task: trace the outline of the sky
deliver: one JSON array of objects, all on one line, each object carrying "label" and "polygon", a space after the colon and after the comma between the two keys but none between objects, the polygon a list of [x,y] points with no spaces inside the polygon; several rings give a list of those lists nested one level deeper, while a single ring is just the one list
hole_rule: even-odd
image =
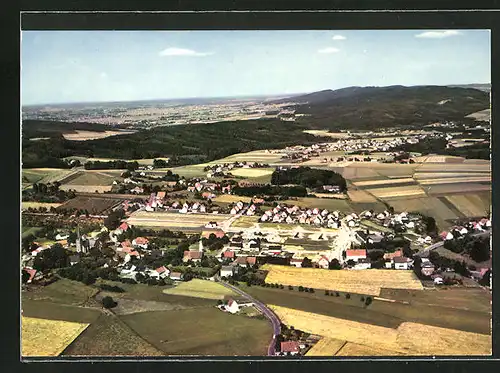
[{"label": "sky", "polygon": [[178,98],[280,95],[311,92],[326,89],[337,89],[350,86],[435,85],[490,83],[490,30],[385,30],[255,31],[23,31],[21,37],[21,93],[23,105],[59,103],[110,101],[125,101]]}]

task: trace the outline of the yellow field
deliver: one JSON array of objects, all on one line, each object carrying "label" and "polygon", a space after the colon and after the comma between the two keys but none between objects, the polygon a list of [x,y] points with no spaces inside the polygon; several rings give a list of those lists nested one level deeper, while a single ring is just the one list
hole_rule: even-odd
[{"label": "yellow field", "polygon": [[210,162],[210,164],[232,163],[236,161],[241,162],[243,161],[252,162],[271,163],[280,161],[282,155],[278,154],[268,153],[262,150],[257,150],[259,151],[255,151],[244,153],[240,153],[236,154],[217,160]]},{"label": "yellow field", "polygon": [[393,351],[381,349],[374,346],[367,346],[350,342],[347,342],[336,354],[335,356],[395,356],[402,355],[402,353],[398,353]]},{"label": "yellow field", "polygon": [[381,199],[390,198],[397,198],[420,197],[425,197],[426,195],[425,191],[419,186],[405,186],[401,187],[396,187],[368,189],[367,192],[371,193],[376,197]]},{"label": "yellow field", "polygon": [[216,197],[213,201],[215,202],[224,203],[235,203],[241,201],[245,203],[249,203],[250,202],[252,198],[251,197],[241,196],[231,195],[225,194],[221,194]]},{"label": "yellow field", "polygon": [[479,196],[471,195],[452,195],[445,198],[450,202],[460,211],[465,215],[471,217],[476,216],[480,216],[485,214],[485,205],[481,200]]},{"label": "yellow field", "polygon": [[274,169],[266,168],[238,168],[230,170],[230,173],[235,176],[243,177],[248,178],[265,176],[270,175],[274,172]]},{"label": "yellow field", "polygon": [[163,293],[168,294],[202,298],[218,300],[216,299],[222,299],[226,296],[236,295],[233,291],[227,288],[220,284],[211,281],[196,279],[186,282],[184,282],[172,288],[167,289],[163,290]]},{"label": "yellow field", "polygon": [[83,332],[90,324],[73,322],[32,318],[22,316],[22,356],[57,356]]},{"label": "yellow field", "polygon": [[342,349],[342,348],[347,341],[330,338],[323,338],[315,344],[306,354],[306,356],[335,356],[338,351]]},{"label": "yellow field", "polygon": [[400,271],[376,269],[371,269],[359,271],[354,270],[332,271],[325,271],[320,269],[308,268],[297,268],[290,266],[282,266],[265,264],[261,269],[270,271],[264,280],[269,283],[278,283],[286,285],[311,287],[318,289],[324,289],[378,296],[381,288],[414,289],[423,289],[421,282],[418,280],[412,271]]},{"label": "yellow field", "polygon": [[230,218],[230,215],[208,214],[191,214],[169,213],[159,213],[140,211],[141,212],[133,213],[127,221],[128,224],[139,226],[162,227],[193,228],[198,228],[203,226],[210,222],[221,222]]},{"label": "yellow field", "polygon": [[231,227],[235,227],[248,228],[253,227],[257,222],[258,224],[259,217],[257,216],[241,216],[231,224]]},{"label": "yellow field", "polygon": [[423,179],[437,179],[452,178],[467,177],[488,176],[492,177],[490,171],[482,173],[472,172],[416,172],[413,177],[418,180]]},{"label": "yellow field", "polygon": [[99,132],[95,131],[75,130],[75,133],[71,133],[63,134],[64,138],[71,141],[84,141],[89,140],[100,139],[112,136],[119,135],[131,134],[137,131],[105,131]]},{"label": "yellow field", "polygon": [[22,209],[32,208],[36,208],[43,207],[50,209],[52,207],[56,208],[57,207],[61,205],[61,203],[52,203],[32,202],[24,202],[23,200],[22,205]]},{"label": "yellow field", "polygon": [[382,180],[378,180],[358,181],[354,182],[354,185],[359,186],[374,186],[388,184],[392,184],[409,183],[414,182],[414,178],[394,178],[396,179]]},{"label": "yellow field", "polygon": [[112,187],[111,185],[107,186],[97,185],[83,185],[63,184],[65,185],[61,185],[59,189],[64,190],[75,190],[76,192],[85,193],[93,193],[97,190],[99,193],[103,193],[107,191],[111,191]]},{"label": "yellow field", "polygon": [[[341,356],[408,355],[412,356],[433,355],[491,355],[491,336],[486,335],[430,326],[416,323],[404,322],[396,329],[388,328],[306,312],[293,309],[270,305],[285,325],[291,325],[295,328],[331,339],[344,340],[348,342],[336,355]],[[331,351],[325,350],[325,354]]]},{"label": "yellow field", "polygon": [[349,190],[347,193],[350,200],[357,203],[372,203],[377,202],[376,198],[372,195],[365,191],[361,190]]},{"label": "yellow field", "polygon": [[468,176],[470,177],[463,176],[454,178],[450,177],[446,178],[424,179],[419,180],[419,183],[423,185],[447,184],[452,183],[468,183],[487,182],[491,182],[491,174],[486,176]]}]

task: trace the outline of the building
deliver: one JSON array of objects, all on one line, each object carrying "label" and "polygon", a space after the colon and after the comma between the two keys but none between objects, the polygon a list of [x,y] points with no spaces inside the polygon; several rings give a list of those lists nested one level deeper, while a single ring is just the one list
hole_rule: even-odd
[{"label": "building", "polygon": [[157,268],[153,271],[150,273],[150,277],[156,278],[160,278],[162,279],[168,277],[170,274],[170,270],[164,266],[160,266],[162,267]]},{"label": "building", "polygon": [[203,251],[184,251],[183,263],[188,261],[191,260],[194,262],[200,262],[203,256]]},{"label": "building", "polygon": [[432,263],[428,262],[422,262],[421,267],[421,273],[425,276],[430,276],[434,273],[435,269],[434,265]]},{"label": "building", "polygon": [[235,270],[233,266],[222,266],[220,270],[220,276],[222,277],[226,277],[226,278],[234,275],[234,272]]},{"label": "building", "polygon": [[235,300],[231,299],[230,298],[226,306],[225,307],[226,311],[231,313],[234,314],[238,312],[239,312],[240,308],[238,304]]},{"label": "building", "polygon": [[410,266],[411,261],[409,258],[402,256],[397,257],[393,258],[394,268],[397,270],[408,270]]},{"label": "building", "polygon": [[281,342],[281,344],[280,349],[283,354],[290,355],[297,355],[300,351],[300,346],[299,342],[295,341],[284,341],[286,342]]},{"label": "building", "polygon": [[180,272],[171,272],[169,276],[170,278],[170,279],[178,281],[182,281],[183,277],[183,274]]},{"label": "building", "polygon": [[329,261],[327,257],[323,255],[322,255],[317,262],[317,266],[320,268],[327,269],[329,268]]},{"label": "building", "polygon": [[202,237],[207,239],[211,237],[209,236],[212,234],[214,234],[216,238],[222,238],[225,236],[225,232],[224,231],[219,229],[214,229],[216,230],[204,230],[202,233]]},{"label": "building", "polygon": [[137,237],[132,241],[132,245],[140,247],[144,249],[147,249],[149,242],[149,241],[147,238],[143,237]]},{"label": "building", "polygon": [[357,261],[360,259],[365,259],[367,258],[366,249],[352,249],[350,250],[346,250],[346,261],[351,260]]}]

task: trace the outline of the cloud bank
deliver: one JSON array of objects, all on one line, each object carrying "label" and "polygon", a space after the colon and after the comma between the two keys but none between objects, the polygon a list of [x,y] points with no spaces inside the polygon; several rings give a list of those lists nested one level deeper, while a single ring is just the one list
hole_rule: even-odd
[{"label": "cloud bank", "polygon": [[196,56],[198,57],[211,55],[214,53],[204,52],[198,52],[193,50],[181,48],[169,48],[165,49],[158,54],[161,56]]},{"label": "cloud bank", "polygon": [[339,35],[334,35],[332,38],[332,40],[345,40],[346,38],[345,36]]},{"label": "cloud bank", "polygon": [[454,36],[461,35],[461,32],[460,32],[456,30],[446,30],[444,31],[429,31],[423,32],[419,34],[416,34],[415,37],[419,38],[423,38],[440,39],[449,37]]}]

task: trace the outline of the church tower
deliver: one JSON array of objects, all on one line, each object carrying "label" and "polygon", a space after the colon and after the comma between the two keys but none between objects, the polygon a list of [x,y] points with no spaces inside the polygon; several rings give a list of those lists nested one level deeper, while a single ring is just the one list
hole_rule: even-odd
[{"label": "church tower", "polygon": [[202,239],[200,239],[199,244],[199,251],[202,252],[204,251],[203,242],[202,244]]}]

